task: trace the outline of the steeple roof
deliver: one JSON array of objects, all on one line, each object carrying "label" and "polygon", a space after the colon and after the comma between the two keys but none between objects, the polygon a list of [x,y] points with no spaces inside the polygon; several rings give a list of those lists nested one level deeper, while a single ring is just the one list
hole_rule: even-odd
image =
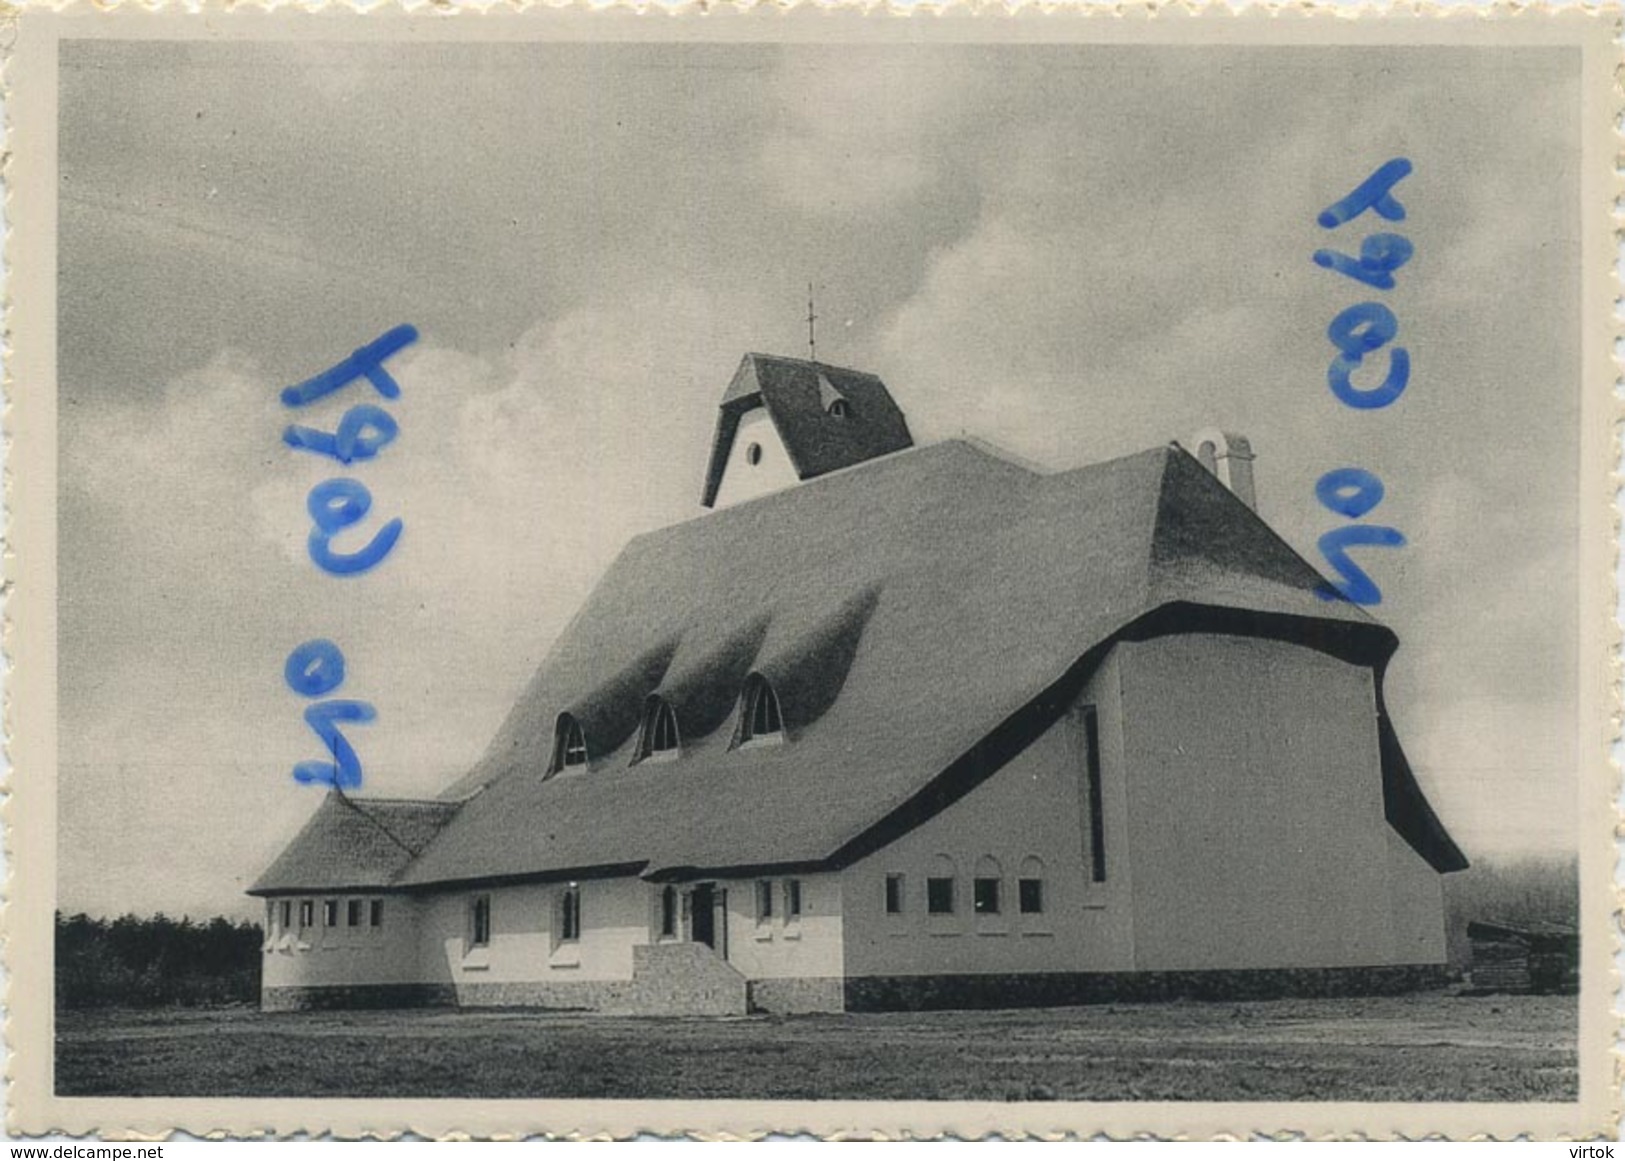
[{"label": "steeple roof", "polygon": [[[768,411],[800,480],[807,480],[914,446],[906,420],[883,382],[874,374],[810,361],[751,353],[743,358],[721,401],[715,438],[706,476],[702,502],[708,508],[714,504],[741,416],[759,406]],[[844,409],[831,408],[838,399],[845,402]]]}]

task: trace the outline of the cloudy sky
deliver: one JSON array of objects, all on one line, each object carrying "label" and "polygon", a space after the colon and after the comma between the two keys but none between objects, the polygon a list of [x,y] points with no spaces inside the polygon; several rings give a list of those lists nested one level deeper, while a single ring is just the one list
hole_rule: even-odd
[{"label": "cloudy sky", "polygon": [[[475,759],[558,630],[629,535],[695,515],[714,407],[742,352],[804,353],[806,283],[818,285],[821,358],[882,374],[923,442],[969,432],[1051,468],[1076,467],[1221,425],[1253,440],[1262,514],[1307,557],[1337,519],[1314,502],[1314,480],[1336,466],[1373,470],[1388,488],[1378,517],[1404,531],[1408,547],[1364,553],[1402,646],[1389,674],[1389,702],[1425,788],[1469,855],[1572,848],[1575,821],[1576,57],[1557,51],[755,46],[249,46],[70,42],[60,56],[60,865],[64,909],[254,913],[240,893],[318,802],[289,770],[320,753],[281,674],[291,647],[316,635],[337,640],[350,662],[344,694],[374,703],[378,721],[352,730],[370,793],[431,796]],[[331,579],[307,559],[304,495],[331,470],[282,446],[279,392],[403,321],[423,339],[397,359],[399,440],[352,472],[373,491],[377,521],[399,515],[407,528],[392,557],[365,578]],[[1416,168],[1398,188],[1416,255],[1384,295],[1311,264],[1319,246],[1357,250],[1372,215],[1328,235],[1315,214],[1396,155]],[[1414,368],[1404,399],[1379,413],[1345,409],[1326,390],[1327,322],[1370,296],[1393,307]],[[307,411],[322,427],[371,393],[358,387]]]}]

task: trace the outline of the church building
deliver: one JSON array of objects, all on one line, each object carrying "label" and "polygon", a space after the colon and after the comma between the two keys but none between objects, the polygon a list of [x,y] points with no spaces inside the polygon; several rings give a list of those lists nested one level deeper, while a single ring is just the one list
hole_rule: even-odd
[{"label": "church building", "polygon": [[268,1009],[435,1004],[525,1006],[638,1014],[724,1014],[1057,1004],[1109,999],[1381,992],[1442,981],[1446,956],[1442,876],[1468,864],[1417,786],[1389,714],[1382,679],[1398,638],[1361,608],[1329,595],[1328,583],[1254,512],[1254,456],[1244,438],[1215,432],[1066,472],[1041,473],[971,439],[915,446],[903,412],[877,376],[815,362],[748,354],[722,397],[697,518],[632,539],[552,647],[482,759],[435,800],[331,795],[251,890],[267,904],[262,1003]]}]

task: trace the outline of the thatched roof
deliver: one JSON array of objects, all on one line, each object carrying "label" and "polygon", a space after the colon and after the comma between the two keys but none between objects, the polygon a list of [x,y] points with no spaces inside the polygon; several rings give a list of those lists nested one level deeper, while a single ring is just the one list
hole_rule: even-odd
[{"label": "thatched roof", "polygon": [[[554,645],[481,761],[442,798],[459,806],[424,852],[394,875],[397,886],[574,875],[593,867],[633,868],[650,877],[844,865],[934,814],[981,782],[1051,724],[1115,640],[1199,629],[1290,639],[1381,671],[1398,640],[1358,607],[1316,595],[1324,579],[1183,450],[1171,446],[1060,474],[1041,475],[961,441],[901,453],[634,539]],[[1383,747],[1390,822],[1440,871],[1466,865],[1404,766],[1396,742]],[[750,673],[768,676],[783,703],[784,744],[735,748],[736,697]],[[683,744],[676,760],[633,763],[637,723],[653,691],[674,705]],[[591,764],[547,776],[556,722],[567,711],[583,725]],[[271,872],[255,890],[282,886]]]},{"label": "thatched roof", "polygon": [[457,810],[456,802],[371,798],[361,799],[331,792],[298,835],[257,881],[250,893],[286,892],[381,888],[391,885]]}]

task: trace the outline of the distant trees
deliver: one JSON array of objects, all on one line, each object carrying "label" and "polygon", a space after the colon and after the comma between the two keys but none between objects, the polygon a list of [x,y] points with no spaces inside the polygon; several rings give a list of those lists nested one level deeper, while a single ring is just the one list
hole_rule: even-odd
[{"label": "distant trees", "polygon": [[127,914],[111,921],[78,914],[67,917],[57,913],[55,931],[55,998],[58,1008],[85,1008],[107,1006],[205,1006],[258,1001],[262,937],[260,926],[246,921],[232,922],[220,917],[196,924],[190,918],[173,919],[161,914],[146,919]]},{"label": "distant trees", "polygon": [[1463,968],[1471,959],[1471,948],[1465,932],[1468,921],[1498,921],[1511,924],[1543,922],[1578,926],[1579,901],[1578,866],[1575,856],[1530,857],[1476,860],[1469,870],[1444,876],[1449,957],[1452,966]]}]

